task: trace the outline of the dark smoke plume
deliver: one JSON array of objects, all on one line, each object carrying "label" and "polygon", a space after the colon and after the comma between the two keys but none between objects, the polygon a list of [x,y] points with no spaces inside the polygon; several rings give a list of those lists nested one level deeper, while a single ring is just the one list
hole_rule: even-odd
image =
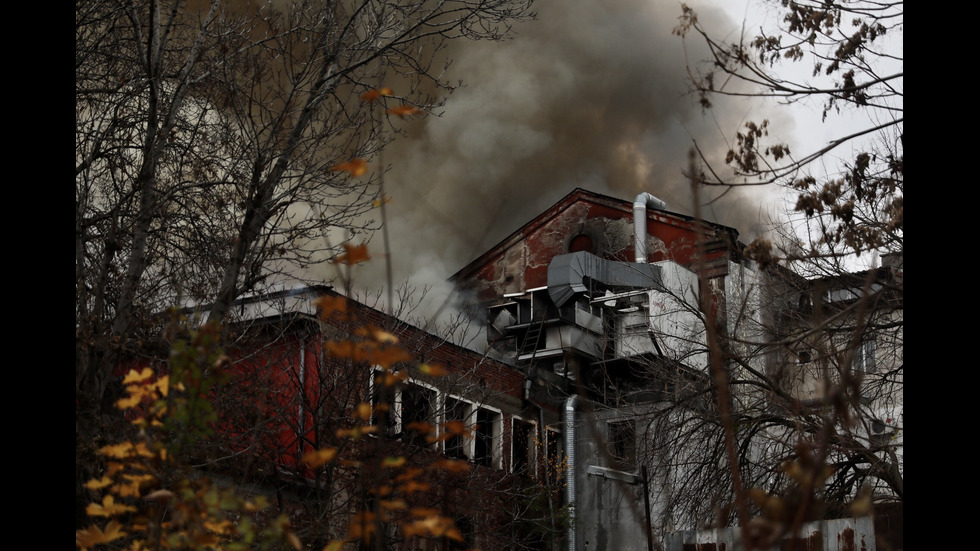
[{"label": "dark smoke plume", "polygon": [[[650,0],[543,0],[534,5],[538,18],[515,27],[515,38],[501,43],[456,41],[452,46],[452,74],[466,83],[447,98],[441,116],[429,116],[405,126],[406,135],[385,151],[384,162],[392,168],[385,176],[386,191],[393,201],[386,206],[394,281],[443,282],[457,270],[578,186],[631,201],[638,192],[647,191],[668,202],[668,210],[693,214],[690,185],[681,172],[687,168],[692,139],[721,159],[727,149],[722,134],[731,136],[743,118],[760,116],[745,105],[719,105],[705,114],[687,91],[687,64],[703,59],[706,52],[691,50],[700,44],[671,34],[681,10],[679,3]],[[706,218],[738,228],[745,241],[760,230],[760,198],[740,192],[729,194],[701,211]],[[710,6],[696,6],[702,22],[729,33],[739,27]],[[367,287],[384,285],[384,267],[379,263],[358,269],[359,283]],[[379,233],[371,241],[371,251],[382,250]]]}]

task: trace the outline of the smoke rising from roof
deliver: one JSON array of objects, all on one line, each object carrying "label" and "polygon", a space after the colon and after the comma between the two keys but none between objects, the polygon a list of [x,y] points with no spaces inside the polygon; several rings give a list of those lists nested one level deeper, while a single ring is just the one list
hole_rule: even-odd
[{"label": "smoke rising from roof", "polygon": [[[693,215],[690,185],[680,171],[686,170],[693,137],[704,148],[722,158],[726,150],[720,131],[730,134],[745,116],[759,117],[759,112],[720,104],[705,114],[687,91],[687,64],[706,58],[705,52],[690,50],[701,44],[671,34],[681,12],[678,3],[647,0],[540,0],[535,6],[538,18],[515,27],[514,39],[498,43],[457,41],[451,45],[452,74],[466,83],[448,97],[441,116],[430,116],[403,125],[407,136],[398,138],[385,152],[384,161],[391,169],[385,176],[385,189],[393,201],[386,206],[395,283],[426,274],[441,274],[443,280],[578,186],[631,201],[636,194],[646,190],[667,202],[669,210]],[[730,193],[701,212],[704,217],[739,229],[744,239],[753,237],[760,227],[760,197],[747,197],[750,192]],[[738,27],[711,6],[694,6],[705,26],[731,30]],[[359,270],[359,283],[367,287],[384,285],[384,267],[379,261]],[[380,234],[372,238],[371,251],[380,252]]]}]

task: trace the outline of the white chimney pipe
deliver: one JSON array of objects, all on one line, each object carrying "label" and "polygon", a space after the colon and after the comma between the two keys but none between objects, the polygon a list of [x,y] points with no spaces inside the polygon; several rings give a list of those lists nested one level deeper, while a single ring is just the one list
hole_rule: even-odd
[{"label": "white chimney pipe", "polygon": [[635,263],[648,263],[647,254],[647,207],[659,210],[666,210],[666,203],[662,200],[646,192],[637,195],[633,202],[634,230]]}]

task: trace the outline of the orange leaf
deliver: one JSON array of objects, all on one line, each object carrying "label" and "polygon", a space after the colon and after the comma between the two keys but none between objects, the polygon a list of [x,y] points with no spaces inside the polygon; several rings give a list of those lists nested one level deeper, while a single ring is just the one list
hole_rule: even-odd
[{"label": "orange leaf", "polygon": [[387,110],[390,113],[396,115],[402,118],[420,113],[422,110],[414,106],[404,104]]},{"label": "orange leaf", "polygon": [[392,200],[389,196],[385,196],[382,198],[376,199],[372,201],[372,206],[376,208],[377,208],[383,205],[383,204],[391,202]]},{"label": "orange leaf", "polygon": [[361,95],[361,100],[367,102],[372,103],[382,96],[389,96],[393,94],[393,92],[390,88],[384,87],[383,88],[370,90]]},{"label": "orange leaf", "polygon": [[329,170],[340,172],[348,172],[353,177],[361,176],[367,172],[367,162],[363,159],[355,158],[348,161],[332,166]]},{"label": "orange leaf", "polygon": [[364,244],[356,246],[346,243],[342,245],[345,250],[346,251],[334,258],[331,262],[336,263],[343,263],[351,265],[371,259],[368,254],[366,245]]}]

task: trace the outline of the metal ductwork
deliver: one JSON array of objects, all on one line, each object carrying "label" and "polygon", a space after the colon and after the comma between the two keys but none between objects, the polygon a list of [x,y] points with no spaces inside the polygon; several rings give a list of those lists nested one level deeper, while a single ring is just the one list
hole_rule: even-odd
[{"label": "metal ductwork", "polygon": [[662,210],[666,210],[667,205],[664,201],[646,192],[637,195],[633,202],[634,230],[635,262],[645,264],[648,262],[647,255],[647,208]]},{"label": "metal ductwork", "polygon": [[577,293],[590,291],[585,279],[594,280],[613,287],[652,288],[663,290],[661,270],[659,266],[645,263],[639,265],[632,263],[606,260],[584,251],[555,256],[548,266],[548,292],[555,305],[560,307]]}]

